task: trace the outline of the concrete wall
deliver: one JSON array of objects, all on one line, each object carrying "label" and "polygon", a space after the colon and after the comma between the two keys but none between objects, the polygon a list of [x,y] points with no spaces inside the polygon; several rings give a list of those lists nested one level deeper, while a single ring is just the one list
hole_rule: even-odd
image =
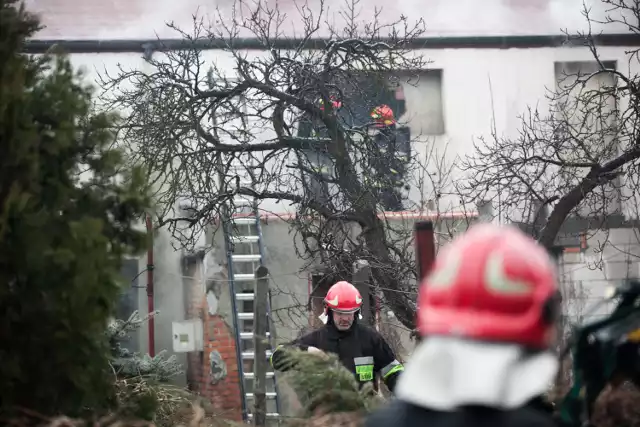
[{"label": "concrete wall", "polygon": [[[314,319],[310,317],[307,307],[310,296],[310,275],[318,265],[304,262],[297,256],[289,224],[281,219],[265,217],[262,220],[263,243],[265,250],[265,264],[269,269],[271,278],[270,289],[272,296],[272,308],[278,341],[283,342],[296,338],[304,329],[308,328]],[[470,223],[474,222],[476,218],[460,216],[454,219],[435,218],[437,235],[439,245],[445,244],[450,238],[465,230]],[[403,229],[411,233],[415,221],[430,218],[413,214],[388,220],[393,228],[399,230]],[[223,246],[223,235],[219,233],[214,236],[214,251],[209,258],[224,269],[227,263],[224,251],[217,249]],[[402,330],[402,342],[407,343],[409,331],[392,320],[394,315],[383,308],[383,316],[381,320],[395,325]],[[225,311],[225,317],[231,322],[230,311]],[[224,304],[221,299],[220,311]],[[407,254],[411,258],[412,250]]]},{"label": "concrete wall", "polygon": [[[404,84],[404,94],[408,111],[400,120],[407,120],[413,139],[412,146],[416,159],[422,163],[423,169],[437,176],[439,171],[433,160],[444,158],[446,164],[451,165],[457,157],[470,152],[474,139],[491,134],[492,119],[494,119],[498,135],[515,137],[521,126],[520,115],[529,107],[536,107],[544,113],[546,88],[553,88],[556,83],[556,64],[560,62],[589,62],[593,59],[587,48],[573,47],[566,48],[508,49],[448,49],[419,51],[432,61],[430,68],[442,70],[442,79],[434,80],[427,77],[416,83]],[[143,67],[145,63],[138,54],[73,54],[72,63],[85,69],[88,82],[95,82],[98,75],[117,74],[119,64],[126,69]],[[601,60],[616,62],[620,71],[633,74],[638,71],[636,62],[628,62],[624,53],[629,47],[600,47]],[[235,64],[230,55],[224,52],[212,50],[203,53],[203,61],[215,62],[232,75]],[[415,182],[420,178],[414,177],[414,184],[409,193],[410,203],[419,205],[433,198],[433,185],[418,186]],[[443,211],[458,209],[459,198],[454,195],[447,196],[447,188],[443,188],[442,196],[436,207]],[[267,200],[260,206],[265,210],[271,212],[293,211],[293,207]],[[434,111],[439,111],[442,118],[444,132],[440,133],[438,124],[433,121]],[[262,56],[262,52],[246,52],[249,58]],[[455,179],[454,175],[449,182],[442,183],[449,185]]]},{"label": "concrete wall", "polygon": [[613,307],[610,303],[602,303],[603,298],[610,287],[618,285],[624,280],[640,278],[640,242],[637,229],[620,228],[603,231],[599,230],[588,233],[587,248],[584,252],[576,253],[564,253],[561,268],[563,288],[568,305],[569,315],[576,321],[591,321],[610,313]]}]

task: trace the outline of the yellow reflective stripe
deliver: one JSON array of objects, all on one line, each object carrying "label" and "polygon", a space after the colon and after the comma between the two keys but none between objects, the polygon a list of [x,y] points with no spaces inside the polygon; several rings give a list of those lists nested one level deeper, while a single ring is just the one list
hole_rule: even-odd
[{"label": "yellow reflective stripe", "polygon": [[383,368],[380,372],[384,380],[384,378],[386,378],[392,374],[396,373],[397,372],[405,370],[403,366],[399,361],[395,360]]},{"label": "yellow reflective stripe", "polygon": [[269,362],[272,367],[273,367],[273,363],[272,360],[275,353],[282,348],[283,348],[283,345],[280,345],[276,347],[276,348],[272,353],[269,359]]}]

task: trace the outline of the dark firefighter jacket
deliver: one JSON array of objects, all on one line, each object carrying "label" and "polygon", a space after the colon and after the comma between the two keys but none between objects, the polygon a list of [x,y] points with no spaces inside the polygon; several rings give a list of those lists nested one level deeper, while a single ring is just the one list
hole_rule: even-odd
[{"label": "dark firefighter jacket", "polygon": [[363,427],[419,427],[423,426],[436,427],[557,427],[558,425],[549,412],[539,407],[534,403],[512,410],[501,410],[485,407],[465,407],[452,412],[437,411],[417,406],[401,400],[397,399],[368,417]]},{"label": "dark firefighter jacket", "polygon": [[336,354],[346,368],[353,372],[357,380],[362,385],[375,379],[378,373],[389,389],[393,392],[398,377],[404,366],[397,361],[392,349],[379,333],[371,328],[355,321],[350,329],[346,331],[339,331],[329,318],[328,323],[323,327],[312,332],[292,342],[279,347],[274,352],[271,357],[271,363],[274,369],[282,371],[287,369],[288,365],[285,352],[279,350],[287,346],[294,346],[304,351],[310,347],[315,347],[325,352]]}]

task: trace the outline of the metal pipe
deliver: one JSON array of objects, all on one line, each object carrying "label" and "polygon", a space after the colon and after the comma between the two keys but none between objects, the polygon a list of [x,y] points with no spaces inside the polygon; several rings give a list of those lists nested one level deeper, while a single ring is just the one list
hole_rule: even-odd
[{"label": "metal pipe", "polygon": [[148,352],[151,357],[155,357],[155,330],[154,301],[154,246],[153,228],[151,216],[147,214],[146,219],[146,225],[148,237],[147,260],[147,284],[146,288],[147,294],[148,312],[150,316],[148,323]]},{"label": "metal pipe", "polygon": [[[24,53],[43,54],[56,45],[69,54],[94,53],[141,53],[148,55],[153,52],[194,49],[209,50],[235,49],[240,50],[287,50],[296,49],[302,46],[307,49],[324,49],[331,40],[323,38],[305,40],[297,38],[287,38],[272,40],[267,43],[255,38],[238,38],[231,41],[205,38],[193,40],[173,39],[111,39],[103,40],[95,39],[77,40],[60,39],[44,40],[32,39],[25,42]],[[425,37],[412,39],[403,45],[403,49],[523,49],[585,46],[585,38],[577,35],[509,35],[507,36],[469,36],[447,37]],[[640,46],[640,34],[629,33],[593,34],[592,39],[597,46],[622,46],[629,47]],[[386,39],[380,39],[383,43]]]}]

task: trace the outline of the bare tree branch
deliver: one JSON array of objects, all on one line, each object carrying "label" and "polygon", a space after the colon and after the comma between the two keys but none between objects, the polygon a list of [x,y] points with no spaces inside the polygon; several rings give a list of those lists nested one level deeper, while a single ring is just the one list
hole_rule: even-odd
[{"label": "bare tree branch", "polygon": [[[403,123],[377,124],[369,115],[374,107],[398,101],[393,96],[398,87],[416,81],[427,72],[428,60],[405,47],[425,31],[421,20],[411,24],[405,16],[390,24],[383,24],[377,9],[374,20],[359,24],[359,0],[349,0],[340,14],[343,22],[335,26],[322,1],[298,5],[299,16],[290,17],[260,1],[236,3],[231,16],[217,16],[213,24],[196,17],[190,32],[173,27],[186,40],[210,39],[226,45],[214,60],[197,48],[165,52],[148,60],[150,72],[122,69],[115,75],[102,75],[105,100],[109,107],[129,113],[120,130],[120,140],[128,148],[133,162],[145,165],[156,183],[160,221],[187,244],[210,225],[212,219],[244,212],[235,202],[240,197],[281,202],[296,212],[289,221],[300,243],[295,251],[311,266],[324,266],[326,275],[350,275],[354,260],[363,259],[371,264],[374,291],[380,291],[401,322],[408,328],[414,328],[416,274],[410,236],[413,227],[384,219],[383,211],[426,210],[406,199],[406,188],[416,185],[435,202],[443,195],[450,169],[438,158],[415,159]],[[282,28],[293,19],[304,23],[303,43],[295,50],[276,49],[276,41],[286,36]],[[247,52],[235,48],[233,42],[240,31],[251,33],[263,43],[263,52]],[[330,31],[329,43],[319,49],[309,49],[303,45],[322,31]],[[188,204],[188,216],[175,211],[176,204]]]},{"label": "bare tree branch", "polygon": [[[593,62],[558,63],[555,68],[559,77],[557,87],[549,91],[547,98],[549,109],[530,109],[522,117],[522,125],[517,138],[505,138],[494,131],[490,140],[481,140],[475,144],[474,151],[458,165],[467,179],[456,188],[467,204],[492,202],[504,215],[503,220],[525,223],[535,223],[542,220],[540,231],[537,235],[539,242],[549,248],[553,247],[566,219],[572,217],[598,218],[615,214],[623,216],[624,207],[632,203],[636,193],[640,151],[638,75],[626,73],[614,63],[601,60],[590,31],[580,36],[593,55]],[[618,0],[601,0],[610,10],[603,23],[623,23],[632,33],[640,33],[638,2],[629,2]],[[630,62],[638,63],[638,50],[627,53]],[[590,24],[594,22],[586,5],[583,13]],[[550,211],[548,215],[541,215],[548,207]]]}]

